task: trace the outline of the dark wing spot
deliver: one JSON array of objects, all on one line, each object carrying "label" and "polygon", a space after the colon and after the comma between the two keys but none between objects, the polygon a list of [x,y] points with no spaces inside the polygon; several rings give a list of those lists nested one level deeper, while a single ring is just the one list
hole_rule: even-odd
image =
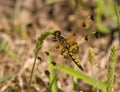
[{"label": "dark wing spot", "polygon": [[87,27],[86,26],[85,20],[82,24],[83,27]]},{"label": "dark wing spot", "polygon": [[88,39],[88,35],[85,36],[85,41],[86,41],[90,40]]},{"label": "dark wing spot", "polygon": [[99,38],[100,37],[100,33],[98,32],[96,32],[95,35],[96,38]]},{"label": "dark wing spot", "polygon": [[47,70],[46,69],[44,73],[48,76],[50,75],[50,72]]},{"label": "dark wing spot", "polygon": [[51,64],[55,66],[57,64],[55,62],[51,62]]},{"label": "dark wing spot", "polygon": [[40,56],[39,56],[36,58],[39,59],[41,62],[42,60]]},{"label": "dark wing spot", "polygon": [[46,51],[45,53],[48,57],[49,54],[50,53]]},{"label": "dark wing spot", "polygon": [[95,21],[94,15],[90,15],[90,19],[93,21]]}]

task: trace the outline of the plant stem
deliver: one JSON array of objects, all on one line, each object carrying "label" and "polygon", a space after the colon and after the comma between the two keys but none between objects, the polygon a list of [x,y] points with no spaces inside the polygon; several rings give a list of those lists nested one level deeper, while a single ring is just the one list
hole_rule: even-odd
[{"label": "plant stem", "polygon": [[40,35],[40,36],[37,41],[35,53],[35,56],[33,65],[31,73],[29,82],[27,92],[31,92],[30,91],[31,82],[34,70],[36,62],[36,59],[39,51],[42,47],[43,42],[47,36],[53,34],[54,30],[48,30],[44,32]]}]

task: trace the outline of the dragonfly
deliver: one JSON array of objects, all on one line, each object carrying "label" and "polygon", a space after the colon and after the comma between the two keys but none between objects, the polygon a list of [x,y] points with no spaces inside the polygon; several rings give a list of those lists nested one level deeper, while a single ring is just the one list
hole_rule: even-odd
[{"label": "dragonfly", "polygon": [[[81,64],[80,63],[80,62],[77,57],[76,54],[80,53],[79,52],[79,46],[77,42],[75,41],[71,41],[73,42],[68,41],[68,38],[65,38],[61,33],[61,31],[58,31],[58,30],[53,33],[54,38],[53,36],[54,41],[57,41],[61,46],[61,52],[60,50],[61,55],[65,58],[69,58],[70,59],[77,65],[79,69],[83,71],[84,70]],[[93,14],[92,16],[88,16],[88,18],[92,20],[93,21],[94,21]],[[86,27],[86,21],[88,20],[83,21],[83,25],[82,23],[83,27]],[[84,39],[84,40],[88,41],[89,37],[88,39],[88,35],[86,35]],[[96,38],[97,38],[99,34],[97,33],[99,32],[94,32]],[[75,33],[71,33],[74,35],[75,35]]]},{"label": "dragonfly", "polygon": [[56,31],[52,34],[54,35],[54,40],[61,44],[62,48],[61,53],[62,56],[63,54],[64,58],[70,58],[79,68],[79,69],[83,71],[83,68],[76,56],[76,55],[79,51],[79,47],[77,43],[78,42],[73,41],[72,43],[69,43],[67,39],[64,37],[62,35],[60,31]]}]

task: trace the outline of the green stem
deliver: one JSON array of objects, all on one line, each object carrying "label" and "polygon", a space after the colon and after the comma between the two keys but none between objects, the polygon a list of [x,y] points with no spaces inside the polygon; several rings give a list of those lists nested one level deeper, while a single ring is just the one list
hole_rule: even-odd
[{"label": "green stem", "polygon": [[119,38],[119,46],[120,44],[120,15],[118,6],[114,3],[114,6],[117,19],[118,24],[118,28]]},{"label": "green stem", "polygon": [[28,83],[28,88],[27,92],[31,92],[30,91],[31,82],[34,70],[36,62],[38,51],[35,55],[35,57],[32,69],[30,76],[29,85]]},{"label": "green stem", "polygon": [[51,66],[52,60],[50,55],[47,56],[48,60],[48,66],[50,73],[50,84],[48,88],[48,92],[51,92],[49,91],[54,92],[58,92],[58,90],[56,80],[56,75],[54,71],[52,64]]},{"label": "green stem", "polygon": [[36,46],[35,55],[34,62],[31,73],[29,82],[27,92],[31,92],[30,91],[31,82],[34,70],[36,62],[36,57],[37,59],[38,52],[42,47],[43,42],[47,36],[51,35],[52,33],[53,35],[54,30],[48,30],[44,32],[43,32],[39,38],[38,38]]}]

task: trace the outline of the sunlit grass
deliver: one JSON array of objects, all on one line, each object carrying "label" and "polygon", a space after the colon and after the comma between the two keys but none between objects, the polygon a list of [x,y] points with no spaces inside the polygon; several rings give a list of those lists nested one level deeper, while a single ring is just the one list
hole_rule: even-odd
[{"label": "sunlit grass", "polygon": [[11,75],[7,75],[5,76],[0,78],[0,83],[4,82],[12,77]]},{"label": "sunlit grass", "polygon": [[96,6],[95,10],[96,14],[96,22],[98,30],[103,33],[107,33],[106,34],[111,32],[112,30],[108,27],[104,25],[102,17],[104,16],[107,20],[108,19],[114,23],[118,23],[117,22],[118,19],[116,17],[114,8],[114,4],[112,0],[106,0],[108,1],[100,0],[96,0]]},{"label": "sunlit grass", "polygon": [[17,61],[21,60],[20,59],[16,54],[17,53],[15,53],[10,49],[9,48],[7,45],[7,42],[4,40],[0,42],[0,52],[4,52],[8,54],[8,56],[9,56],[13,59]]},{"label": "sunlit grass", "polygon": [[118,6],[115,2],[114,5],[114,6],[117,19],[118,27],[119,39],[119,46],[120,44],[120,12],[118,11],[120,11]]},{"label": "sunlit grass", "polygon": [[51,54],[47,55],[48,63],[48,70],[50,73],[49,77],[50,81],[49,87],[48,88],[48,92],[58,92],[58,90],[56,80],[56,75],[55,71],[52,66],[51,63],[52,63],[52,59],[50,55]]}]

